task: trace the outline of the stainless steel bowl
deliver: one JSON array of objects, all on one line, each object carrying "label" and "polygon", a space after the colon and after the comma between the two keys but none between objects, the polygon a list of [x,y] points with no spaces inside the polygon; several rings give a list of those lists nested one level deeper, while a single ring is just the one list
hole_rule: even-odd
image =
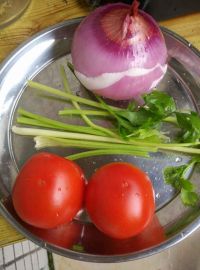
[{"label": "stainless steel bowl", "polygon": [[[110,239],[102,240],[103,236],[99,235],[88,221],[84,219],[82,214],[73,224],[78,227],[75,238],[70,238],[74,232],[74,227],[68,227],[63,238],[72,241],[59,246],[45,233],[34,229],[20,221],[16,215],[9,200],[13,184],[18,170],[27,158],[35,152],[32,138],[18,136],[11,133],[11,126],[16,123],[17,107],[22,106],[30,111],[40,113],[57,118],[56,111],[66,105],[61,101],[41,98],[36,91],[31,90],[26,84],[27,79],[32,79],[58,88],[62,88],[59,72],[59,65],[63,63],[66,67],[66,59],[70,59],[70,47],[74,32],[81,19],[77,19],[64,22],[47,29],[36,35],[17,49],[2,63],[0,73],[0,176],[0,212],[17,230],[37,244],[51,251],[73,259],[94,262],[116,262],[132,260],[154,254],[172,246],[181,241],[200,226],[200,208],[191,209],[182,206],[179,196],[170,186],[164,184],[162,174],[163,167],[170,165],[181,165],[189,159],[186,155],[163,153],[152,154],[151,159],[140,158],[127,156],[109,156],[90,158],[79,160],[79,164],[85,170],[88,177],[98,167],[108,162],[115,161],[126,161],[134,163],[148,173],[154,185],[157,209],[156,214],[160,224],[151,231],[151,240],[148,245],[140,245],[135,248],[136,240],[132,240],[131,245],[124,242],[114,242]],[[171,94],[176,101],[178,108],[183,109],[199,111],[200,105],[200,53],[187,42],[167,29],[162,28],[168,49],[169,59],[169,65],[167,73],[158,88]],[[87,95],[81,87],[68,72],[71,88],[79,95]],[[87,247],[82,251],[73,250],[74,245],[81,241],[87,230]],[[47,150],[62,155],[74,152],[74,149],[56,149],[52,148]],[[198,187],[199,173],[199,167],[196,167],[192,174],[192,180]],[[156,236],[161,228],[163,237],[156,241]],[[128,249],[123,249],[115,247],[130,245]],[[150,234],[144,237],[149,241]],[[97,246],[105,246],[100,250]],[[79,118],[74,123],[80,123]],[[111,244],[112,248],[106,251]]]}]

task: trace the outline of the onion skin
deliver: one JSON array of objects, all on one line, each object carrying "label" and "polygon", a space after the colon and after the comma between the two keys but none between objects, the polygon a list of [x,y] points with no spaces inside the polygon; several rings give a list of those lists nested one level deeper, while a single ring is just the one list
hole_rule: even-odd
[{"label": "onion skin", "polygon": [[158,26],[151,16],[140,10],[136,12],[131,12],[131,6],[124,4],[119,3],[115,4],[111,4],[98,8],[82,21],[75,33],[72,45],[72,60],[75,70],[75,74],[84,86],[97,94],[111,99],[118,100],[136,99],[156,86],[165,74],[167,67],[166,63],[167,59],[167,51],[163,35]]}]

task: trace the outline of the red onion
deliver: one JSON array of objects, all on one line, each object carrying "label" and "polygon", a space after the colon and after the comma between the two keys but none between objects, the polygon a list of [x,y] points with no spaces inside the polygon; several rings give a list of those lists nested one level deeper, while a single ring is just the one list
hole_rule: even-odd
[{"label": "red onion", "polygon": [[112,99],[117,100],[137,99],[144,93],[149,91],[157,85],[163,77],[167,69],[167,51],[163,35],[159,27],[152,17],[143,11],[138,10],[138,2],[135,0],[132,6],[120,3],[106,5],[98,8],[82,21],[75,33],[72,46],[72,59],[76,75],[82,84],[88,89],[99,95]]}]

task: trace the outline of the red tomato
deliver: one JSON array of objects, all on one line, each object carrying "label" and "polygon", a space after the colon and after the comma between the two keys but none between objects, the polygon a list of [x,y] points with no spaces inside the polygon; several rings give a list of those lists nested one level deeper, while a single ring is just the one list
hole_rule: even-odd
[{"label": "red tomato", "polygon": [[89,215],[94,224],[104,233],[111,237],[121,239],[128,238],[140,233],[150,222],[154,213],[155,208],[154,193],[151,182],[146,174],[138,168],[128,163],[111,163],[104,166],[97,170],[92,176],[89,182],[86,192],[86,208]]},{"label": "red tomato", "polygon": [[18,175],[12,192],[12,198],[15,210],[21,219],[31,225],[41,228],[53,228],[61,224],[70,222],[82,206],[83,196],[85,184],[84,177],[80,167],[73,162],[62,157],[49,153],[39,153],[32,156],[24,165]]}]

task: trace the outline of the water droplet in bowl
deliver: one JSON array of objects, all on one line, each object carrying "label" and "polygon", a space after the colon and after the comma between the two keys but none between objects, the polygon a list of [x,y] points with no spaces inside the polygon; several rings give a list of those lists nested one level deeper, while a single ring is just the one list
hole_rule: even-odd
[{"label": "water droplet in bowl", "polygon": [[177,162],[177,163],[182,161],[182,158],[180,157],[176,157],[175,162]]},{"label": "water droplet in bowl", "polygon": [[160,194],[158,193],[157,192],[155,196],[158,200],[160,198]]}]

